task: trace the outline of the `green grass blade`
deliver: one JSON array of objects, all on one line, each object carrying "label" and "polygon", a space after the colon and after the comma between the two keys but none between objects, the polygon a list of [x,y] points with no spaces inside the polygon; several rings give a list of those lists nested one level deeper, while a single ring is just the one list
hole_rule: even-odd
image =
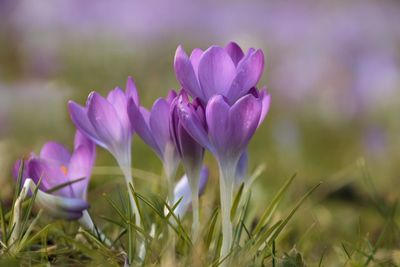
[{"label": "green grass blade", "polygon": [[244,187],[244,183],[242,183],[236,195],[233,203],[231,208],[230,215],[230,220],[233,221],[235,217],[238,206],[243,192]]},{"label": "green grass blade", "polygon": [[215,209],[210,219],[208,224],[206,225],[209,225],[209,228],[204,240],[206,248],[209,249],[212,239],[215,229],[215,228],[219,213],[219,208]]},{"label": "green grass blade", "polygon": [[7,233],[7,228],[6,221],[4,213],[3,203],[2,202],[0,197],[0,224],[2,235],[2,240],[3,244],[7,244],[8,240],[7,239],[8,234]]},{"label": "green grass blade", "polygon": [[289,178],[276,194],[271,202],[264,212],[259,221],[253,231],[253,235],[257,234],[261,229],[264,225],[268,223],[274,212],[282,199],[285,193],[296,176],[296,174],[293,175],[293,176]]}]

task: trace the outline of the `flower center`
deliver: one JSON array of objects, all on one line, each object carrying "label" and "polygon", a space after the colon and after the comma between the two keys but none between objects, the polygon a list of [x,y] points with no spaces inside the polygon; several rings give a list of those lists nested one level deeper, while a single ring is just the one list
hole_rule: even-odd
[{"label": "flower center", "polygon": [[61,172],[65,175],[67,175],[68,169],[66,166],[62,165],[60,167]]}]

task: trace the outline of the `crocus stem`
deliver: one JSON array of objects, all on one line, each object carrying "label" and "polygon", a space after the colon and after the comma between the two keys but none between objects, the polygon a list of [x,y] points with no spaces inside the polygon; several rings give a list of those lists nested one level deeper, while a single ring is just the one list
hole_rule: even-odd
[{"label": "crocus stem", "polygon": [[87,210],[84,210],[83,213],[82,217],[79,219],[79,223],[80,223],[82,227],[92,232],[94,235],[99,237],[107,246],[111,247],[112,245],[112,243],[105,235],[100,229],[96,228]]},{"label": "crocus stem", "polygon": [[[221,204],[222,224],[223,239],[221,251],[220,255],[221,259],[225,257],[229,254],[230,249],[232,245],[233,231],[232,223],[230,219],[230,212],[232,204],[233,184],[235,172],[235,165],[221,165],[221,163],[219,167],[220,177],[220,200]],[[226,259],[221,266],[226,266],[227,262]]]},{"label": "crocus stem", "polygon": [[192,210],[192,238],[193,240],[197,240],[199,232],[200,227],[199,208],[199,187],[200,173],[200,169],[196,169],[191,171],[187,171],[187,177],[190,187],[191,192]]}]

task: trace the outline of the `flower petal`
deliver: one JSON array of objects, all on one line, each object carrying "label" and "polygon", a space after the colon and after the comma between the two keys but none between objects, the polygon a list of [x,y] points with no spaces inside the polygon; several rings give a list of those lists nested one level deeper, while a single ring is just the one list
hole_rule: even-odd
[{"label": "flower petal", "polygon": [[126,98],[128,99],[132,98],[134,102],[138,105],[140,104],[138,92],[135,84],[132,78],[132,77],[129,76],[127,80],[126,87]]},{"label": "flower petal", "polygon": [[235,77],[229,90],[229,95],[227,95],[228,99],[229,99],[230,103],[233,103],[239,98],[248,92],[252,87],[256,86],[256,85],[261,77],[263,71],[264,65],[264,56],[262,50],[256,50],[245,59],[241,61],[237,68],[237,73]]},{"label": "flower petal", "polygon": [[244,54],[242,50],[237,43],[233,42],[229,42],[225,47],[226,52],[229,54],[236,67],[238,63],[244,56]]},{"label": "flower petal", "polygon": [[199,63],[198,76],[199,80],[203,93],[207,100],[216,94],[220,94],[226,96],[234,78],[236,74],[236,69],[234,64],[231,58],[228,54],[222,47],[212,46],[204,52],[201,58]]},{"label": "flower petal", "polygon": [[128,115],[130,119],[132,125],[135,131],[146,144],[148,145],[161,157],[162,152],[158,146],[156,141],[153,136],[149,127],[149,119],[150,113],[143,108],[137,106],[135,102],[131,98],[128,103]]},{"label": "flower petal", "polygon": [[260,99],[256,98],[252,94],[248,94],[237,101],[231,108],[229,112],[229,130],[230,134],[229,138],[229,144],[231,152],[231,156],[235,157],[239,157],[248,144],[250,139],[254,134],[257,128],[259,123],[262,106]]},{"label": "flower petal", "polygon": [[67,166],[69,162],[71,155],[69,151],[62,145],[56,142],[50,141],[45,144],[42,148],[40,154],[40,158],[42,158],[48,160],[55,161],[62,165]]},{"label": "flower petal", "polygon": [[111,150],[114,154],[117,153],[118,148],[124,141],[123,129],[119,118],[114,106],[96,92],[92,92],[90,96],[89,96],[91,100],[88,107],[88,117],[93,126],[102,142],[107,145],[107,148]]},{"label": "flower petal", "polygon": [[83,107],[72,101],[68,101],[68,107],[71,119],[80,132],[84,134],[94,142],[100,146],[105,147],[106,147],[106,144],[101,140],[93,126],[88,117],[86,108]]},{"label": "flower petal", "polygon": [[154,103],[151,110],[149,121],[149,123],[152,135],[158,146],[162,152],[162,157],[164,160],[165,154],[166,144],[172,141],[170,136],[169,125],[170,106],[166,100],[162,98],[158,98]]},{"label": "flower petal", "polygon": [[187,55],[183,49],[182,46],[178,46],[175,54],[174,65],[175,73],[178,80],[184,89],[187,90],[192,97],[198,97],[205,100],[203,93],[201,89],[192,63]]},{"label": "flower petal", "polygon": [[127,113],[127,98],[124,93],[122,89],[118,87],[111,91],[110,91],[107,97],[107,101],[113,106],[117,114],[123,128],[123,133],[126,134],[130,135],[132,134],[131,130],[131,126]]},{"label": "flower petal", "polygon": [[262,109],[258,126],[259,127],[261,123],[262,123],[266,116],[269,110],[270,106],[271,99],[271,95],[267,93],[266,89],[264,89],[260,92],[260,96],[262,103]]},{"label": "flower petal", "polygon": [[203,50],[199,49],[200,48],[195,48],[192,52],[190,56],[190,61],[192,64],[194,71],[197,77],[198,73],[198,67],[200,60],[201,57],[203,53]]},{"label": "flower petal", "polygon": [[184,101],[182,96],[180,96],[178,102],[178,115],[182,125],[186,130],[193,138],[195,140],[201,145],[211,151],[214,151],[214,149],[209,142],[208,135],[201,119],[194,108],[189,103]]},{"label": "flower petal", "polygon": [[217,95],[210,99],[207,105],[206,110],[206,117],[208,128],[209,136],[211,142],[215,148],[217,155],[215,156],[225,156],[231,145],[230,135],[234,133],[229,132],[229,112],[230,106],[226,102],[223,96]]}]

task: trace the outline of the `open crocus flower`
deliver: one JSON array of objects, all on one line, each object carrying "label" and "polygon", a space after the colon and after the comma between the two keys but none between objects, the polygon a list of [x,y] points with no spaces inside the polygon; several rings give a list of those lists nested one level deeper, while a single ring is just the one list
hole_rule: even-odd
[{"label": "open crocus flower", "polygon": [[169,196],[171,199],[176,170],[179,163],[179,157],[172,140],[169,121],[170,119],[170,107],[172,102],[176,96],[176,92],[170,89],[167,98],[158,98],[154,103],[150,111],[143,107],[137,104],[139,103],[132,98],[128,103],[128,116],[135,131],[147,145],[151,147],[162,161],[165,171],[168,183],[169,191]]},{"label": "open crocus flower", "polygon": [[229,104],[236,102],[239,98],[248,93],[250,89],[256,86],[262,74],[264,66],[264,56],[262,50],[250,48],[245,55],[241,49],[236,43],[232,42],[225,47],[212,46],[203,52],[200,48],[194,49],[189,57],[180,45],[176,51],[174,63],[175,72],[178,80],[184,89],[193,97],[198,97],[204,104],[215,95],[220,95],[224,96]]},{"label": "open crocus flower", "polygon": [[[170,129],[172,138],[183,164],[192,195],[191,198],[192,199],[193,213],[192,235],[194,238],[197,236],[199,228],[199,201],[197,192],[199,191],[199,181],[201,178],[201,173],[204,155],[204,147],[195,140],[191,136],[182,125],[178,113],[178,104],[179,97],[184,97],[186,102],[188,99],[188,95],[182,90],[178,98],[175,98],[171,106],[171,110]],[[195,100],[192,105],[194,110],[198,113],[199,118],[203,118],[203,124],[205,124],[203,117],[204,110],[199,102]]]},{"label": "open crocus flower", "polygon": [[116,88],[109,93],[106,99],[96,92],[90,93],[85,108],[70,100],[68,106],[71,118],[76,127],[96,144],[110,151],[116,159],[124,174],[127,185],[131,203],[132,210],[136,216],[136,223],[140,225],[140,217],[130,189],[128,184],[133,184],[131,172],[131,142],[133,131],[127,112],[127,108],[128,100],[131,99],[137,103],[138,97],[136,86],[130,76],[127,81],[125,93],[121,88]]},{"label": "open crocus flower", "polygon": [[[192,192],[190,187],[188,178],[186,173],[177,183],[174,189],[174,198],[172,202],[172,206],[180,200],[179,204],[177,206],[174,210],[175,215],[179,218],[183,218],[193,202]],[[198,190],[195,196],[200,196],[203,194],[208,181],[209,173],[209,169],[205,166],[201,168],[198,184]],[[168,214],[168,210],[166,210],[166,214]]]},{"label": "open crocus flower", "polygon": [[[40,180],[39,189],[36,198],[36,204],[44,209],[45,212],[56,218],[67,219],[79,219],[88,207],[86,200],[87,188],[95,158],[95,145],[78,131],[76,132],[75,139],[74,150],[72,154],[63,146],[55,142],[49,142],[44,145],[38,157],[32,153],[26,162],[22,177],[22,182],[33,191]],[[13,176],[18,177],[18,171],[21,165],[21,161],[17,161],[14,167]]]},{"label": "open crocus flower", "polygon": [[235,182],[236,174],[240,157],[244,153],[251,138],[254,134],[256,130],[265,117],[269,109],[270,97],[265,90],[259,91],[253,88],[249,93],[243,96],[233,103],[230,104],[227,98],[221,95],[216,95],[211,98],[206,105],[205,114],[200,115],[194,104],[189,103],[187,98],[180,96],[178,102],[178,115],[183,126],[194,139],[203,146],[212,152],[218,161],[220,174],[220,193],[222,217],[223,241],[221,253],[222,258],[227,255],[232,243],[232,225],[230,219],[230,210],[232,203],[233,186]]}]

